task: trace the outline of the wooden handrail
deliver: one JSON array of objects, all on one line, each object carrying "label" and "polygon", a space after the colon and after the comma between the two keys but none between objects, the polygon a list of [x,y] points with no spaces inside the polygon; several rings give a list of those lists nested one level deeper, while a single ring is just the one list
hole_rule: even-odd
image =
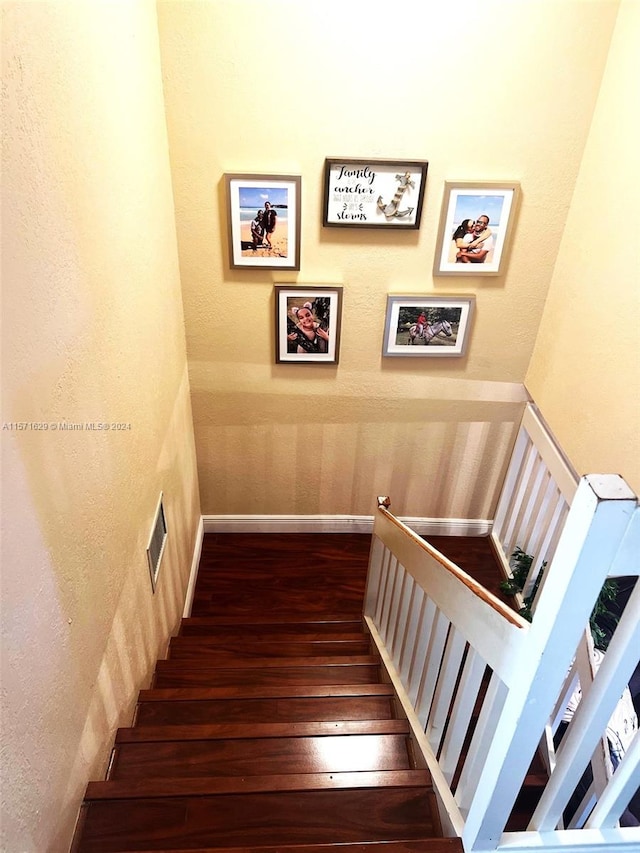
[{"label": "wooden handrail", "polygon": [[529,622],[522,617],[470,576],[402,522],[389,511],[391,503],[389,496],[378,496],[378,510],[391,522],[396,526],[409,538],[418,545],[475,594],[479,598],[495,610],[509,622],[519,628],[529,628]]}]

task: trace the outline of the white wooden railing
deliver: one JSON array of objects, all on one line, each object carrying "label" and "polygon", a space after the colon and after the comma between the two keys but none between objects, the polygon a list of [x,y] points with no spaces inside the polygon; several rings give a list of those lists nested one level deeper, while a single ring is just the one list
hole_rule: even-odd
[{"label": "white wooden railing", "polygon": [[[517,596],[521,605],[532,593],[538,575],[553,559],[579,483],[579,478],[535,406],[529,403],[525,409],[496,510],[491,535],[494,550],[507,576],[510,570],[510,560],[517,547],[533,558],[521,595]],[[558,731],[572,696],[577,688],[589,691],[594,680],[596,655],[590,630],[587,625],[571,668],[539,745],[539,754],[549,774],[555,769]],[[607,738],[603,735],[599,746],[593,753],[590,760],[592,781],[583,801],[567,822],[569,827],[583,827],[597,799],[597,791],[602,791],[613,773]],[[625,565],[610,565],[608,573],[609,579],[619,574],[636,574],[640,569],[640,556],[634,561],[627,559]],[[530,605],[533,614],[548,575],[543,572],[541,582]]]},{"label": "white wooden railing", "polygon": [[511,557],[517,547],[534,557],[522,593],[523,597],[528,596],[544,563],[551,563],[579,482],[579,477],[559,447],[534,405],[528,404],[525,409],[496,509],[491,534],[496,554],[503,566],[505,575],[509,574]]},{"label": "white wooden railing", "polygon": [[608,574],[637,574],[640,536],[638,501],[620,477],[612,476],[582,478],[573,498],[538,595],[533,622],[528,624],[392,515],[383,504],[376,513],[364,615],[432,775],[441,805],[441,815],[446,834],[461,836],[467,853],[546,851],[585,853],[640,850],[640,829],[617,826],[621,815],[640,783],[640,742],[637,735],[616,772],[597,780],[591,795],[597,803],[581,828],[563,829],[562,815],[591,756],[599,749],[606,725],[638,660],[640,645],[640,583],[631,597],[601,667],[583,691],[583,699],[552,763],[548,783],[527,832],[505,832],[506,823],[537,747],[567,692],[567,673],[571,671],[593,605]]},{"label": "white wooden railing", "polygon": [[[491,734],[504,703],[506,690],[531,626],[393,516],[382,506],[375,519],[364,614],[444,804],[442,819],[448,834],[461,836],[491,739]],[[474,719],[479,713],[471,747],[466,742]]]}]

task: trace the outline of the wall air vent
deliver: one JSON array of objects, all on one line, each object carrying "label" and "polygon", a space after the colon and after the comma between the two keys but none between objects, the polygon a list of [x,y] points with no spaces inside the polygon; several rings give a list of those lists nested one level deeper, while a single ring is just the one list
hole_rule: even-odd
[{"label": "wall air vent", "polygon": [[149,542],[147,549],[147,554],[150,572],[153,591],[155,592],[161,561],[163,554],[167,537],[167,531],[166,522],[163,504],[163,495],[161,493]]}]

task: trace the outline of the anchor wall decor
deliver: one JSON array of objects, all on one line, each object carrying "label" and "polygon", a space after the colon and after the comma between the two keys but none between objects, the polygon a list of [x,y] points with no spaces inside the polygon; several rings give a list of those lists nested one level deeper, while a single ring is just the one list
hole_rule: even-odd
[{"label": "anchor wall decor", "polygon": [[323,225],[328,226],[379,228],[419,228],[427,173],[428,163],[424,161],[359,160],[330,158],[325,161],[325,192]]},{"label": "anchor wall decor", "polygon": [[396,174],[396,180],[399,181],[399,186],[391,202],[387,204],[383,201],[382,197],[378,198],[377,203],[378,209],[382,211],[387,219],[395,217],[402,218],[411,215],[414,209],[412,206],[401,211],[398,209],[402,198],[408,188],[415,188],[415,182],[412,180],[409,171],[403,175]]}]

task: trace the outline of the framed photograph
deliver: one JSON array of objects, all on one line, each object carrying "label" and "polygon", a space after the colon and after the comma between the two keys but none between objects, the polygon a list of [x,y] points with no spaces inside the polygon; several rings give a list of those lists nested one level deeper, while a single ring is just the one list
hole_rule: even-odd
[{"label": "framed photograph", "polygon": [[325,160],[323,226],[374,228],[418,229],[420,225],[428,164],[424,161],[406,161],[347,159],[329,158]]},{"label": "framed photograph", "polygon": [[297,176],[282,176],[226,174],[225,178],[228,212],[229,255],[231,268],[294,270],[300,270],[300,233],[301,229],[300,208],[301,178]]},{"label": "framed photograph", "polygon": [[514,182],[446,182],[444,191],[433,271],[433,275],[487,275],[496,276],[504,273],[512,240],[520,195],[520,185]]},{"label": "framed photograph", "polygon": [[459,357],[464,355],[468,345],[470,330],[475,304],[475,296],[390,296],[388,297],[383,349],[383,356],[436,357]]},{"label": "framed photograph", "polygon": [[305,287],[294,287],[287,285],[275,285],[276,302],[275,307],[276,363],[338,364],[342,300],[342,287],[309,285]]}]

